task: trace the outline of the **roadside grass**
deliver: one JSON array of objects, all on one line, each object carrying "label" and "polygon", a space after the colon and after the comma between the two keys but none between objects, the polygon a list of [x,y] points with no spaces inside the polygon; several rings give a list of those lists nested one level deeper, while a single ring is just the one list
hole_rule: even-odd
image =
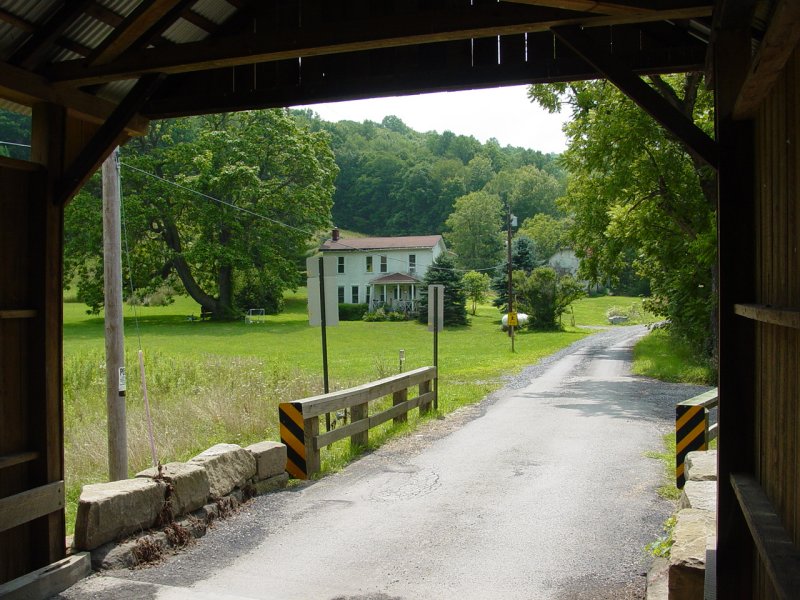
[{"label": "roadside grass", "polygon": [[[581,298],[572,304],[576,326],[611,326],[606,314],[609,309],[616,307],[627,312],[633,312],[634,316],[623,325],[650,324],[663,320],[658,316],[647,312],[642,305],[643,298],[624,296],[598,296]],[[569,310],[563,317],[564,324],[569,324],[571,317]]]},{"label": "roadside grass", "polygon": [[[140,338],[146,362],[147,387],[160,462],[184,461],[217,442],[246,444],[265,439],[278,439],[277,403],[321,393],[322,387],[320,330],[307,325],[305,290],[287,296],[286,310],[257,324],[189,321],[187,316],[200,314],[198,305],[186,297],[166,307],[141,307],[125,307],[128,430],[130,475],[151,465],[139,376],[137,352]],[[64,398],[68,528],[72,530],[81,486],[105,480],[107,450],[104,389],[105,383],[103,317],[87,315],[85,305],[73,302],[64,304]],[[511,354],[509,337],[500,330],[500,314],[490,305],[481,305],[469,326],[445,329],[439,336],[439,413],[444,414],[477,401],[503,384],[503,375],[510,375],[585,336],[589,332],[571,328],[558,332],[518,332],[515,353]],[[425,326],[415,322],[343,322],[327,329],[331,390],[352,387],[399,371],[398,350],[405,350],[405,370],[432,364],[432,337]],[[323,470],[336,471],[357,455],[345,440],[323,451]],[[395,426],[391,422],[370,431],[370,448],[378,445],[390,436],[410,432],[420,420],[414,410],[407,424]]]},{"label": "roadside grass", "polygon": [[716,378],[714,370],[709,360],[695,356],[686,344],[663,330],[656,329],[638,342],[634,348],[633,356],[634,360],[632,370],[634,374],[650,377],[664,381],[708,385],[715,385]]},{"label": "roadside grass", "polygon": [[648,451],[644,453],[646,457],[659,460],[663,463],[664,471],[665,483],[658,488],[659,495],[666,499],[676,502],[680,498],[681,492],[677,487],[675,481],[675,472],[676,440],[675,433],[671,432],[662,436],[663,444],[664,448],[663,451]]}]

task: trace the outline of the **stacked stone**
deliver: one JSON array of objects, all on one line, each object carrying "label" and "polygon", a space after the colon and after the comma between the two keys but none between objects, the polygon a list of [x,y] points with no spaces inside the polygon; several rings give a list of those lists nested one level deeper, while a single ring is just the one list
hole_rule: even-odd
[{"label": "stacked stone", "polygon": [[715,552],[716,546],[717,472],[717,451],[712,451],[688,453],[685,463],[686,482],[678,506],[669,563],[669,600],[703,599],[707,556]]},{"label": "stacked stone", "polygon": [[[194,515],[197,520],[207,521],[208,512],[218,510],[219,502],[226,498],[234,498],[230,502],[237,504],[244,498],[274,490],[284,486],[289,478],[285,471],[287,454],[285,445],[275,442],[263,441],[244,448],[234,444],[217,444],[185,463],[173,462],[138,473],[134,479],[88,485],[83,488],[79,501],[73,546],[77,550],[94,550],[117,540],[157,526],[166,526],[182,515]],[[112,549],[106,548],[99,555],[107,555]]]}]

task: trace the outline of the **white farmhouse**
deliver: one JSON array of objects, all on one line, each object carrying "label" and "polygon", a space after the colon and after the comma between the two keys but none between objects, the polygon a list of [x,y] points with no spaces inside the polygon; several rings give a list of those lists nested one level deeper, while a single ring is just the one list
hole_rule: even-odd
[{"label": "white farmhouse", "polygon": [[428,269],[435,259],[446,250],[442,235],[394,237],[340,238],[338,229],[333,229],[332,237],[321,245],[320,250],[325,256],[335,256],[339,303],[366,303],[371,311],[383,306],[387,310],[406,312],[414,312],[421,292],[421,283]]}]

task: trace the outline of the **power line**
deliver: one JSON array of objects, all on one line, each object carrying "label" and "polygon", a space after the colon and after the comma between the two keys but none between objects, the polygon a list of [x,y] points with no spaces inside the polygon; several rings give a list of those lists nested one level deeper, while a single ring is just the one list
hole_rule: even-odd
[{"label": "power line", "polygon": [[[317,233],[294,226],[243,207],[234,204],[213,196],[160,176],[156,174],[139,168],[120,160],[120,164],[125,167],[173,186],[187,192],[195,194],[203,198],[259,218],[266,220],[272,223],[304,234],[310,237],[315,237]],[[432,265],[428,268],[445,271],[459,272],[478,271],[491,271],[501,267],[506,263],[502,263],[489,267],[474,269],[463,269],[439,267]],[[362,250],[362,249],[345,243],[339,240],[336,243],[349,249],[356,250]],[[391,257],[387,257],[388,260],[408,265],[408,261],[399,258]]]},{"label": "power line", "polygon": [[[144,170],[120,160],[119,164],[125,167],[187,192],[195,194],[206,199],[270,222],[277,225],[296,231],[312,238],[318,233],[306,230],[267,216],[252,210],[242,207],[168,179],[151,172]],[[507,263],[503,262],[489,267],[473,269],[464,269],[440,267],[431,264],[428,269],[465,273],[470,271],[485,272],[493,271],[503,267]],[[4,141],[0,141],[0,144],[11,145],[30,148],[30,144],[24,144]],[[408,266],[409,262],[405,260],[388,256],[387,259]],[[338,239],[337,244],[353,250],[363,250],[347,244]]]}]

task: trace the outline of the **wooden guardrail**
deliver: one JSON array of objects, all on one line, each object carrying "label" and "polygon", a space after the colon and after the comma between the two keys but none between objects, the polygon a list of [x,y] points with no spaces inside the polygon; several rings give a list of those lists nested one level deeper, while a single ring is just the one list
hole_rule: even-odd
[{"label": "wooden guardrail", "polygon": [[708,420],[709,409],[718,405],[718,390],[714,389],[679,403],[676,406],[676,486],[680,489],[684,488],[685,480],[684,472],[686,455],[691,451],[702,450],[707,450],[709,442],[718,436],[718,423],[710,426]]},{"label": "wooden guardrail", "polygon": [[[436,367],[423,367],[353,388],[279,404],[280,439],[287,447],[288,460],[286,469],[292,477],[305,480],[320,470],[320,449],[349,436],[353,446],[366,446],[368,441],[368,430],[391,419],[398,423],[406,421],[408,412],[418,406],[421,414],[429,413],[435,393],[432,389],[432,382],[436,376]],[[350,409],[351,423],[324,433],[319,432],[319,416],[348,408]],[[369,416],[369,402],[392,394],[393,407]],[[418,385],[418,396],[408,400],[408,389]]]}]

